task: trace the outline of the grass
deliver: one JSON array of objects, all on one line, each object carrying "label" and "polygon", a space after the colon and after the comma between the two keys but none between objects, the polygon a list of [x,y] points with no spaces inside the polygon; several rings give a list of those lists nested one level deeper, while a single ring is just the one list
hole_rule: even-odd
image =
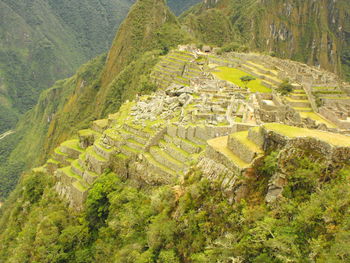
[{"label": "grass", "polygon": [[291,102],[297,102],[308,103],[310,102],[306,99],[307,100],[294,99],[287,97],[286,98],[287,100]]},{"label": "grass", "polygon": [[[219,72],[214,72],[213,74],[219,78],[233,83],[241,87],[244,87],[244,83],[240,80],[240,78],[245,76],[249,76],[251,75],[247,73],[238,69],[226,67],[218,67]],[[256,79],[252,81],[247,85],[249,90],[252,92],[258,92],[267,93],[271,92],[271,89],[266,87],[260,83],[263,80],[256,78],[258,79]]]},{"label": "grass", "polygon": [[250,165],[249,164],[245,162],[236,155],[228,148],[227,149],[227,144],[228,136],[224,136],[226,137],[219,137],[208,141],[208,144],[212,147],[217,151],[221,153],[238,166],[242,169],[247,167]]},{"label": "grass", "polygon": [[313,112],[301,112],[300,114],[302,118],[309,118],[318,122],[326,124],[329,128],[336,128],[337,126],[331,122],[327,120],[318,114]]},{"label": "grass", "polygon": [[306,112],[304,111],[308,112],[311,112],[312,110],[312,108],[306,107],[294,107],[292,108],[299,112],[304,112],[302,111]]},{"label": "grass", "polygon": [[242,118],[237,116],[235,118],[235,122],[240,123],[242,122]]},{"label": "grass", "polygon": [[294,89],[293,92],[293,94],[305,94],[305,90],[301,89]]},{"label": "grass", "polygon": [[350,97],[335,97],[327,96],[323,96],[319,98],[326,99],[330,99],[333,100],[331,99],[336,100],[349,100],[350,98]]},{"label": "grass", "polygon": [[291,138],[302,137],[308,137],[315,138],[328,143],[332,145],[337,146],[350,147],[350,137],[348,136],[317,130],[313,130],[304,128],[300,128],[276,123],[271,123],[269,124],[265,124],[264,127],[269,130],[271,130],[283,135]]},{"label": "grass", "polygon": [[72,172],[71,167],[72,166],[68,166],[60,169],[68,176],[74,178],[78,180],[81,180],[81,177],[78,175]]},{"label": "grass", "polygon": [[184,165],[183,164],[182,162],[174,158],[165,152],[158,146],[152,146],[151,149],[153,149],[158,155],[162,156],[168,160],[170,162],[176,164],[180,166]]},{"label": "grass", "polygon": [[337,87],[312,87],[313,90],[337,90]]},{"label": "grass", "polygon": [[241,131],[243,132],[238,132],[234,133],[229,136],[230,139],[233,138],[240,142],[242,144],[248,147],[251,151],[259,153],[263,151],[254,143],[248,139],[248,131]]},{"label": "grass", "polygon": [[111,138],[114,141],[118,141],[122,140],[122,139],[118,133],[117,133],[115,129],[109,128],[111,129],[106,129],[104,132],[104,134]]},{"label": "grass", "polygon": [[62,152],[58,146],[54,151],[56,154],[61,155],[67,158],[68,156],[68,155]]},{"label": "grass", "polygon": [[127,151],[134,154],[138,154],[141,152],[139,150],[132,148],[126,145],[123,145],[122,148],[123,148]]},{"label": "grass", "polygon": [[79,130],[78,132],[79,136],[84,137],[93,136],[98,134],[97,132],[90,129],[85,129],[83,130]]},{"label": "grass", "polygon": [[51,158],[51,159],[48,160],[47,163],[55,164],[59,164],[60,162]]},{"label": "grass", "polygon": [[84,172],[83,166],[82,168],[81,165],[80,165],[78,160],[74,160],[71,164],[72,168],[73,166],[82,172]]},{"label": "grass", "polygon": [[156,161],[149,153],[145,153],[144,155],[148,162],[153,165],[166,172],[172,175],[177,175],[177,173],[171,169],[170,169],[162,164]]},{"label": "grass", "polygon": [[103,128],[104,128],[108,126],[108,119],[100,119],[93,122],[93,123],[97,125],[98,127]]},{"label": "grass", "polygon": [[127,160],[128,158],[128,156],[124,155],[126,154],[120,153],[116,155],[117,158],[123,160]]},{"label": "grass", "polygon": [[99,161],[107,162],[105,161],[107,161],[106,159],[95,152],[92,146],[91,145],[88,149],[87,147],[86,153],[90,154],[92,156]]},{"label": "grass", "polygon": [[73,149],[77,151],[82,152],[83,150],[79,145],[79,140],[68,140],[70,141],[66,141],[61,144],[61,146],[67,147],[68,148]]},{"label": "grass", "polygon": [[78,190],[81,192],[84,192],[88,189],[86,187],[82,185],[79,181],[77,181],[73,183],[73,186]]},{"label": "grass", "polygon": [[106,152],[110,153],[114,151],[114,150],[113,148],[115,147],[108,148],[105,147],[101,141],[101,140],[97,141],[96,140],[95,145],[99,148],[100,148],[105,152]]}]

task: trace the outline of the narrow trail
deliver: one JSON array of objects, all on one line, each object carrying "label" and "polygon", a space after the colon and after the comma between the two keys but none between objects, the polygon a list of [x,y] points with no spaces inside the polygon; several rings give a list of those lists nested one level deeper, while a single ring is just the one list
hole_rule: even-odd
[{"label": "narrow trail", "polygon": [[0,134],[0,140],[1,140],[10,135],[16,132],[14,130],[10,130],[2,134]]}]

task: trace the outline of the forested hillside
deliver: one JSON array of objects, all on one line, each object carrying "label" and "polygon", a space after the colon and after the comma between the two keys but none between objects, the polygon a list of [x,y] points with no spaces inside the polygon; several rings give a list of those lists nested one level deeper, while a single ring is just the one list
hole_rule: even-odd
[{"label": "forested hillside", "polygon": [[41,91],[48,88],[57,80],[68,76],[74,72],[79,65],[107,50],[111,42],[115,31],[119,24],[124,18],[133,1],[127,0],[119,0],[115,1],[107,0],[54,1],[44,0],[29,1],[25,0],[16,1],[6,0],[0,0],[0,7],[0,133],[12,127],[19,116],[34,106]]},{"label": "forested hillside", "polygon": [[279,1],[271,0],[260,1],[256,0],[243,1],[239,0],[224,0],[214,1],[208,0],[182,15],[182,22],[191,33],[204,43],[215,45],[224,46],[224,50],[244,50],[243,46],[247,49],[256,50],[284,58],[288,58],[312,65],[318,66],[341,75],[345,78],[350,78],[349,57],[350,37],[350,2],[346,0],[333,1],[329,0],[316,1],[290,0]]},{"label": "forested hillside", "polygon": [[[306,62],[338,72],[347,72],[348,55],[349,9],[347,1],[209,0],[197,5],[178,19],[167,6],[166,2],[178,13],[193,1],[137,0],[116,33],[111,33],[133,1],[93,0],[70,1],[66,0],[0,1],[1,40],[12,45],[0,44],[0,58],[1,104],[7,129],[18,114],[23,114],[14,132],[0,141],[0,202],[0,226],[0,262],[81,263],[219,263],[350,262],[350,141],[349,132],[312,111],[315,100],[304,87],[304,79],[294,84],[300,76],[319,80],[320,73],[324,77],[317,92],[326,96],[326,100],[350,101],[345,91],[346,85],[339,87],[321,85],[338,83],[338,76],[303,64],[254,53],[245,54],[228,52],[252,50]],[[217,53],[200,52],[202,45],[217,46]],[[18,27],[5,27],[10,18],[17,18]],[[159,89],[170,84],[175,84],[165,92]],[[76,73],[68,76],[79,66]]]}]

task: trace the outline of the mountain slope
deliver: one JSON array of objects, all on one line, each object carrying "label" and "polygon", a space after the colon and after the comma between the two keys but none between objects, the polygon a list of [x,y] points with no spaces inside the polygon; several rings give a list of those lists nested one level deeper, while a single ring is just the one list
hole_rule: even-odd
[{"label": "mountain slope", "polygon": [[[7,161],[1,164],[0,171],[0,178],[5,181],[0,191],[4,196],[17,182],[8,178],[18,178],[18,169],[14,168],[20,163],[22,168],[32,166],[45,159],[57,145],[68,138],[79,129],[86,128],[93,120],[105,117],[110,113],[116,112],[124,100],[131,99],[138,93],[144,93],[154,90],[155,86],[149,81],[150,72],[158,60],[159,55],[176,46],[189,40],[187,34],[182,31],[176,17],[171,13],[163,0],[139,0],[132,8],[119,30],[107,58],[103,56],[92,61],[80,69],[76,75],[69,79],[57,82],[52,88],[44,92],[35,108],[26,114],[25,118],[18,124],[18,133],[21,137],[19,144],[11,148],[12,153],[7,157]],[[11,173],[12,169],[16,170],[16,177]]]},{"label": "mountain slope", "polygon": [[0,121],[0,131],[10,128],[14,123],[17,115],[25,112],[35,104],[41,91],[51,86],[55,80],[69,76],[84,62],[107,50],[112,40],[113,33],[125,16],[133,1],[127,0],[120,0],[116,1],[106,0],[101,1],[93,0],[67,1],[38,0],[34,1],[20,0],[21,1],[0,0],[0,7]]},{"label": "mountain slope", "polygon": [[170,9],[177,15],[179,15],[186,10],[192,6],[202,1],[200,0],[167,0],[167,3]]},{"label": "mountain slope", "polygon": [[251,49],[263,52],[270,52],[281,58],[288,58],[318,66],[349,78],[350,14],[350,2],[345,0],[335,1],[328,0],[316,1],[292,1],[286,0],[282,1],[270,0],[259,1],[255,0],[246,1],[234,0],[226,0],[212,1],[206,0],[201,5],[197,6],[183,16],[183,22],[191,33],[204,42],[215,45],[223,45],[234,42],[246,45]]}]

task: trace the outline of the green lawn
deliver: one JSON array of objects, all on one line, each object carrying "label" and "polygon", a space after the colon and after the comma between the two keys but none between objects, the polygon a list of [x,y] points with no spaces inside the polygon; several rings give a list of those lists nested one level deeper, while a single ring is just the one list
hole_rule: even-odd
[{"label": "green lawn", "polygon": [[[221,71],[219,72],[214,72],[214,75],[221,79],[229,81],[239,86],[244,87],[244,83],[240,80],[241,77],[246,76],[251,76],[251,75],[245,72],[238,69],[226,67],[218,67],[217,69]],[[262,79],[258,79],[251,81],[247,86],[251,92],[260,92],[267,93],[271,92],[271,89],[266,87],[265,86],[261,84]]]}]

